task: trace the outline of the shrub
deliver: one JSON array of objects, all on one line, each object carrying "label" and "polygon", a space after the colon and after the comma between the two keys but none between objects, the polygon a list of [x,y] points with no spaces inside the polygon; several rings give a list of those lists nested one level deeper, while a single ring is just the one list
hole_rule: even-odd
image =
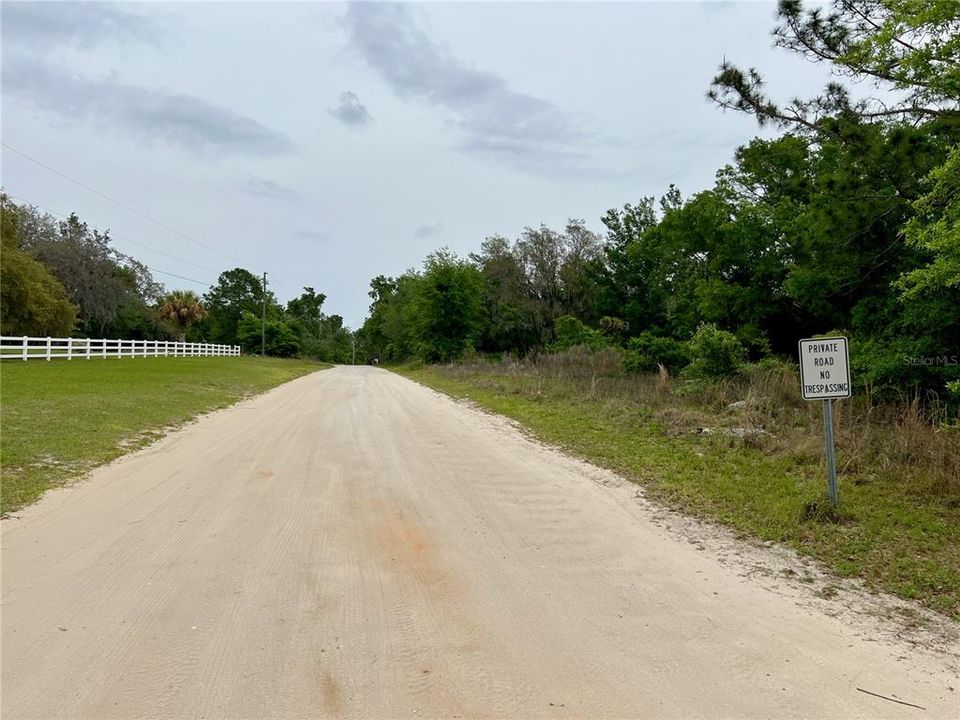
[{"label": "shrub", "polygon": [[238,327],[237,333],[242,346],[248,351],[259,352],[261,345],[261,335],[263,331],[267,355],[283,357],[292,357],[300,351],[300,340],[285,322],[278,320],[267,320],[262,331],[261,326],[261,319],[249,312],[243,312]]},{"label": "shrub", "polygon": [[729,377],[740,372],[746,361],[746,351],[738,338],[731,333],[720,329],[712,323],[701,323],[689,344],[691,363],[685,371],[690,377],[709,378],[720,378]]},{"label": "shrub", "polygon": [[600,328],[605,335],[615,340],[622,338],[626,334],[629,329],[629,323],[621,318],[610,316],[605,316],[600,319]]},{"label": "shrub", "polygon": [[948,382],[946,386],[948,393],[949,398],[954,402],[960,405],[960,380],[956,381]]},{"label": "shrub", "polygon": [[547,349],[551,352],[561,352],[577,346],[584,345],[593,350],[597,350],[605,346],[607,342],[602,333],[587,326],[583,322],[571,315],[565,315],[556,319],[554,324],[555,340]]},{"label": "shrub", "polygon": [[737,337],[743,345],[749,355],[753,359],[761,359],[767,356],[771,353],[771,347],[767,334],[754,325],[749,323],[739,327],[736,332]]},{"label": "shrub", "polygon": [[[884,342],[874,339],[861,339],[853,338],[850,343],[850,352],[852,383],[856,386],[868,388],[875,399],[888,401],[932,389],[940,395],[949,383],[960,379],[960,367],[957,363],[957,356],[941,348],[935,338],[919,340],[908,338],[898,338]],[[953,401],[948,391],[946,400]]]},{"label": "shrub", "polygon": [[690,362],[688,343],[673,338],[654,335],[648,330],[640,335],[630,339],[623,361],[623,367],[626,372],[633,373],[656,372],[659,365],[663,365],[670,371],[680,370]]}]

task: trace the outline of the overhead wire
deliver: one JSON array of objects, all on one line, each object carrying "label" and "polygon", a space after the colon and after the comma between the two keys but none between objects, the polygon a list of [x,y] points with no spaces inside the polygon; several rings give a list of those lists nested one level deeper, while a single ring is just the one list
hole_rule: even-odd
[{"label": "overhead wire", "polygon": [[0,141],[1,146],[31,162],[86,190],[91,193],[116,205],[139,217],[160,227],[199,246],[228,258],[237,262],[243,261],[208,244],[198,240],[160,221],[153,218],[130,206],[82,182],[4,142]]},{"label": "overhead wire", "polygon": [[[155,273],[176,278],[199,285],[207,287],[212,287],[215,283],[198,280],[167,271],[162,270],[143,264],[151,273]],[[41,210],[67,220],[69,216],[42,206],[33,202],[28,199],[18,195],[7,193],[7,197],[17,199]],[[217,272],[195,264],[172,255],[135,241],[120,237],[119,235],[112,235],[113,238],[124,240],[168,256],[172,258],[211,272]]]},{"label": "overhead wire", "polygon": [[[216,274],[218,271],[157,248],[110,231],[109,233],[111,238],[143,248],[202,270]],[[64,219],[69,219],[68,215],[43,206],[23,196],[10,193],[6,193],[8,197],[19,200],[46,212]]]},{"label": "overhead wire", "polygon": [[[116,205],[141,218],[155,225],[188,241],[243,265],[244,261],[204,242],[200,241],[165,223],[149,216],[136,209],[45,163],[12,146],[6,142],[0,141],[1,146],[31,162],[93,194]],[[142,243],[119,235],[113,235],[118,239],[141,247],[209,272],[217,272],[212,269]],[[151,269],[151,271],[203,285],[213,286],[213,283],[206,283],[172,273]],[[48,212],[61,217],[67,217],[62,214],[47,209],[24,198],[18,198]],[[282,284],[274,280],[274,284],[285,292],[290,292]],[[8,197],[18,197],[10,193]]]}]

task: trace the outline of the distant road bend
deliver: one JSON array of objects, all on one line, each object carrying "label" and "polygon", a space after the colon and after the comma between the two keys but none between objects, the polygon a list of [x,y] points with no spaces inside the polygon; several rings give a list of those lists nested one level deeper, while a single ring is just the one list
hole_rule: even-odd
[{"label": "distant road bend", "polygon": [[[586,466],[528,441],[498,418],[483,415],[382,369],[341,367],[301,378],[245,403],[212,415],[5,520],[2,535],[2,718],[577,718],[674,717],[943,718],[960,716],[960,686],[947,666],[880,641],[872,642],[846,623],[765,588],[651,520],[653,512],[629,487],[601,484]],[[861,692],[858,687],[908,702],[924,710]]]}]

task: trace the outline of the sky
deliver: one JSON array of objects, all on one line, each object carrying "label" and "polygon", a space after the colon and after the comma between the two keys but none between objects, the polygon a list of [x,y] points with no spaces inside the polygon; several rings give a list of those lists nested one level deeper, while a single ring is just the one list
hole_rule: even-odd
[{"label": "sky", "polygon": [[166,287],[205,291],[222,271],[239,266],[268,276],[268,285],[284,303],[308,286],[328,295],[323,309],[357,328],[367,314],[369,279],[419,266],[428,253],[445,246],[464,257],[492,234],[516,239],[526,225],[560,227],[577,217],[598,233],[605,210],[664,192],[672,182],[687,196],[711,186],[717,170],[733,160],[735,149],[761,133],[752,118],[720,110],[704,96],[721,61],[762,69],[774,98],[812,95],[825,81],[824,69],[772,47],[775,2],[487,3],[26,3],[4,1],[2,6],[2,186],[14,198],[60,214],[76,213],[93,227],[110,230],[117,249],[144,261]]}]

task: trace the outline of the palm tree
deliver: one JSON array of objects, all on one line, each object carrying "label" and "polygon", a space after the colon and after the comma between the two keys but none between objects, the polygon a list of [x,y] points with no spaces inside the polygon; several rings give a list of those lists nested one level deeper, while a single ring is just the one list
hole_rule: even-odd
[{"label": "palm tree", "polygon": [[180,341],[185,340],[185,332],[188,326],[206,317],[208,310],[200,303],[200,299],[193,291],[185,290],[174,290],[166,295],[160,304],[159,311],[162,318],[175,322],[181,331]]}]

